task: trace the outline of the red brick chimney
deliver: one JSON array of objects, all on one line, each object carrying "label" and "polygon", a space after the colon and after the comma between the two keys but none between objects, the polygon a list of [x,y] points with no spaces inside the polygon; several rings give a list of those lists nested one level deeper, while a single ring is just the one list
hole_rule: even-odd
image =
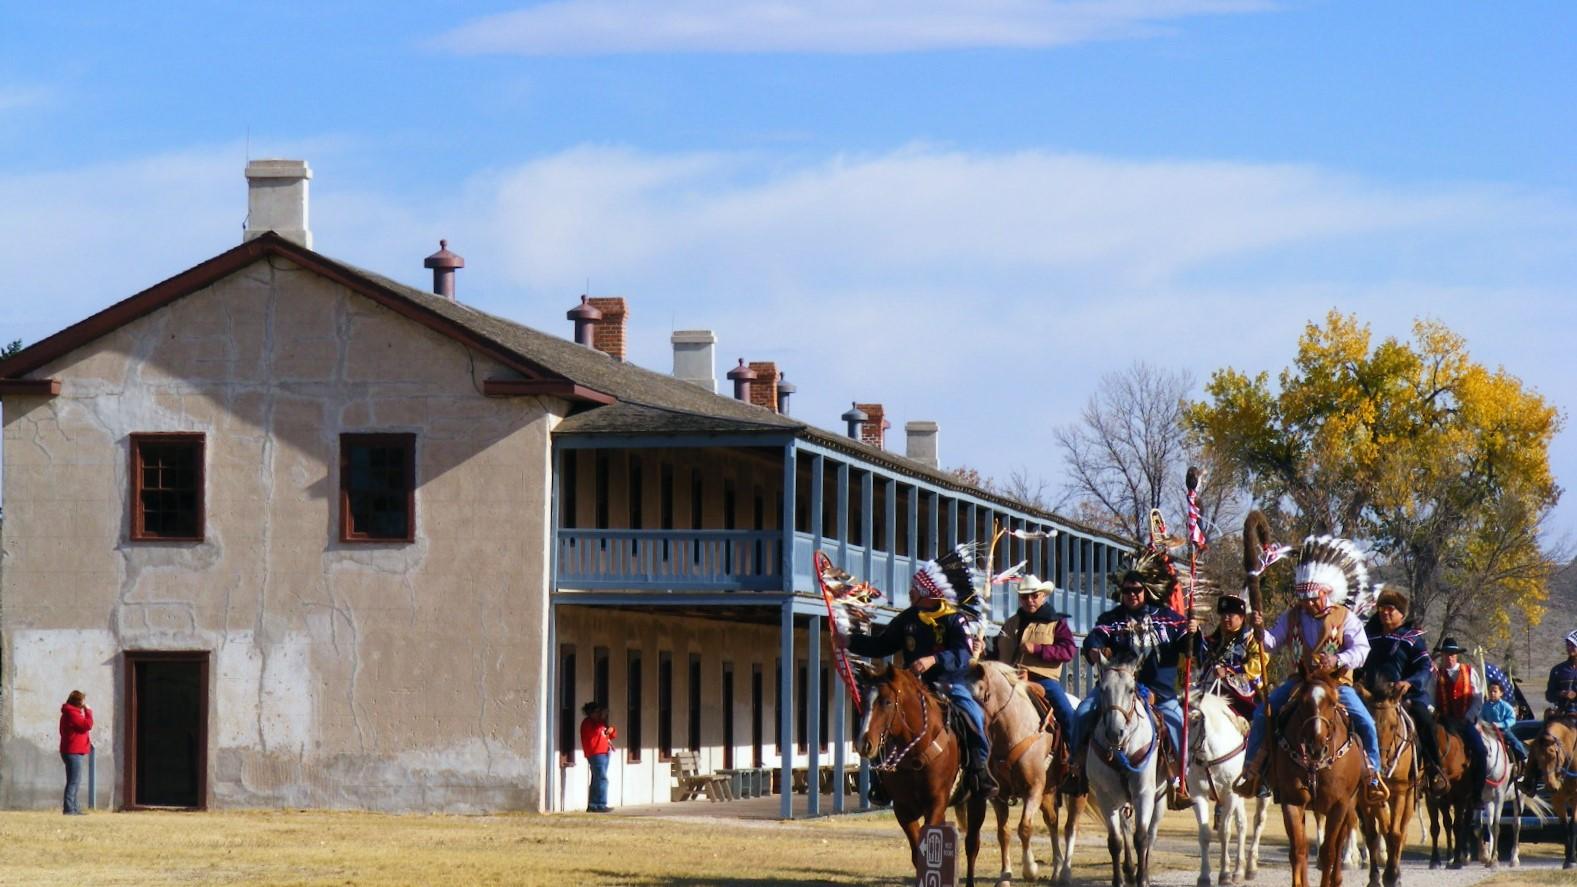
[{"label": "red brick chimney", "polygon": [[592,297],[587,300],[590,305],[601,312],[601,318],[595,326],[592,344],[594,348],[622,361],[626,360],[626,329],[627,309],[626,300],[622,297]]},{"label": "red brick chimney", "polygon": [[757,374],[750,387],[750,402],[758,406],[762,406],[777,412],[779,408],[777,387],[780,376],[774,361],[749,362],[748,367]]},{"label": "red brick chimney", "polygon": [[860,435],[860,441],[878,448],[884,448],[885,431],[892,426],[884,417],[884,410],[882,405],[878,403],[856,403],[857,408],[867,414],[868,418],[861,426]]}]

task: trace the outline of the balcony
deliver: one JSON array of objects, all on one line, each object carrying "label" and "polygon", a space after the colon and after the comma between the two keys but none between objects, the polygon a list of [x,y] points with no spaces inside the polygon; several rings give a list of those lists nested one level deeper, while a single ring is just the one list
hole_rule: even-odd
[{"label": "balcony", "polygon": [[694,530],[687,531],[559,529],[557,536],[557,585],[561,588],[584,590],[694,590],[717,591],[782,591],[782,534],[775,531]]}]

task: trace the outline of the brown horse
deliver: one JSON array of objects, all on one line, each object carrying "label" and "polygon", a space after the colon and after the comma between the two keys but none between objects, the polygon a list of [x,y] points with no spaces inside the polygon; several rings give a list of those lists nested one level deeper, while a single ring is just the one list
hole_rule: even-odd
[{"label": "brown horse", "polygon": [[[1017,831],[1021,845],[1023,874],[1026,880],[1034,881],[1039,872],[1031,849],[1037,810],[1053,841],[1052,868],[1058,870],[1063,844],[1058,840],[1059,788],[1069,769],[1064,740],[1061,733],[1042,730],[1042,718],[1031,697],[1044,693],[1040,687],[1023,678],[1014,667],[998,662],[981,662],[970,670],[971,690],[984,709],[992,746],[991,767],[1001,792],[993,801],[1001,858],[1001,872],[996,883],[1001,887],[1012,882],[1007,822],[1010,801],[1017,800],[1022,804]],[[1083,797],[1069,797],[1069,829],[1084,807]]]},{"label": "brown horse", "polygon": [[1432,845],[1430,869],[1438,869],[1441,864],[1439,837],[1443,827],[1446,834],[1446,852],[1449,868],[1461,868],[1470,842],[1471,812],[1477,787],[1470,785],[1470,766],[1465,744],[1458,735],[1437,722],[1436,729],[1437,746],[1440,751],[1442,775],[1448,785],[1444,795],[1425,791],[1425,799],[1429,814]]},{"label": "brown horse", "polygon": [[1336,683],[1328,675],[1316,673],[1300,662],[1301,680],[1288,700],[1283,713],[1276,713],[1275,743],[1269,758],[1270,785],[1282,805],[1285,828],[1291,845],[1292,887],[1307,887],[1308,838],[1304,818],[1305,811],[1322,812],[1331,831],[1319,848],[1320,887],[1340,887],[1342,876],[1341,854],[1350,834],[1353,812],[1363,775],[1362,747],[1340,702]]},{"label": "brown horse", "polygon": [[[908,841],[917,875],[921,873],[920,832],[924,826],[943,824],[958,780],[965,750],[947,723],[948,708],[943,700],[910,671],[885,664],[859,669],[866,704],[859,743],[860,754],[870,761],[883,789],[891,800],[894,814]],[[966,885],[973,887],[975,863],[979,848],[979,834],[985,811],[985,799],[970,796],[963,802],[967,867]]]},{"label": "brown horse", "polygon": [[1374,718],[1378,735],[1382,778],[1386,780],[1389,797],[1378,817],[1360,816],[1362,829],[1370,860],[1369,887],[1379,887],[1382,883],[1380,865],[1380,841],[1384,839],[1386,850],[1383,879],[1384,887],[1394,887],[1401,881],[1400,866],[1408,825],[1415,812],[1419,785],[1418,750],[1415,728],[1411,719],[1401,707],[1405,688],[1394,682],[1377,683],[1372,693],[1360,686],[1360,692]]},{"label": "brown horse", "polygon": [[1565,854],[1563,868],[1570,869],[1577,865],[1577,725],[1570,720],[1547,718],[1543,730],[1530,749],[1530,762],[1535,764],[1552,793],[1553,806],[1559,815],[1564,833]]}]

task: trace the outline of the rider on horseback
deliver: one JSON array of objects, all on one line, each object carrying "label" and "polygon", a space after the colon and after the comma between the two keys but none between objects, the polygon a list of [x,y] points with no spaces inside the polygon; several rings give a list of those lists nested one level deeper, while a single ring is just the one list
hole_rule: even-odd
[{"label": "rider on horseback", "polygon": [[1220,625],[1207,637],[1195,634],[1197,641],[1192,651],[1185,650],[1199,665],[1198,683],[1221,696],[1246,720],[1251,719],[1262,680],[1264,654],[1254,637],[1253,629],[1246,625],[1247,603],[1241,595],[1223,593],[1216,601],[1216,611],[1220,618]]},{"label": "rider on horseback", "polygon": [[[1084,656],[1093,666],[1099,658],[1145,656],[1136,676],[1140,693],[1147,696],[1168,728],[1175,771],[1179,768],[1182,724],[1182,711],[1176,692],[1176,662],[1187,640],[1188,621],[1158,600],[1173,581],[1163,555],[1147,552],[1138,557],[1133,568],[1124,573],[1119,584],[1119,606],[1102,613],[1088,633],[1083,645]],[[1083,698],[1072,723],[1073,750],[1069,790],[1081,794],[1085,783],[1085,752],[1101,704],[1099,689]],[[1174,798],[1187,799],[1187,790],[1175,773]],[[1148,632],[1153,632],[1154,648],[1135,646],[1146,642]]]},{"label": "rider on horseback", "polygon": [[1545,697],[1552,707],[1552,715],[1556,717],[1577,718],[1577,629],[1565,636],[1566,661],[1555,664],[1549,674]]},{"label": "rider on horseback", "polygon": [[1435,729],[1434,715],[1430,707],[1431,690],[1434,684],[1434,669],[1423,631],[1406,619],[1410,601],[1402,591],[1387,587],[1378,596],[1375,615],[1363,627],[1371,649],[1359,674],[1360,680],[1373,680],[1380,676],[1405,686],[1402,698],[1406,710],[1414,722],[1416,738],[1424,759],[1430,788],[1438,794],[1447,790]]},{"label": "rider on horseback", "polygon": [[[1367,573],[1360,554],[1350,541],[1325,537],[1311,537],[1305,540],[1295,578],[1295,590],[1301,605],[1284,613],[1263,636],[1267,651],[1289,642],[1296,644],[1307,664],[1332,675],[1337,683],[1340,700],[1362,745],[1366,765],[1365,806],[1372,808],[1384,802],[1389,792],[1379,776],[1379,748],[1375,723],[1351,684],[1351,671],[1363,665],[1370,647],[1359,618],[1340,602],[1367,592]],[[1247,799],[1256,796],[1267,755],[1263,749],[1270,711],[1282,712],[1301,679],[1295,674],[1270,693],[1266,703],[1258,706],[1247,741],[1245,768],[1234,790]],[[1255,628],[1263,627],[1263,614],[1253,613]]]},{"label": "rider on horseback", "polygon": [[900,653],[902,664],[953,702],[968,720],[971,736],[967,778],[969,791],[986,799],[996,796],[997,786],[989,771],[990,746],[982,708],[970,692],[967,674],[974,653],[969,624],[978,617],[970,604],[975,594],[975,571],[971,547],[962,545],[936,559],[924,562],[911,581],[910,595],[914,603],[888,623],[878,635],[851,633],[848,639],[849,652],[874,659]]},{"label": "rider on horseback", "polygon": [[1072,632],[1066,621],[1071,616],[1056,611],[1050,604],[1050,594],[1055,588],[1053,583],[1043,582],[1031,573],[1018,585],[1019,609],[1005,621],[997,638],[995,659],[1015,667],[1043,689],[1060,732],[1066,738],[1074,712],[1060,680],[1063,666],[1074,658],[1077,649]]},{"label": "rider on horseback", "polygon": [[1487,768],[1487,750],[1482,736],[1476,726],[1484,698],[1481,678],[1475,669],[1460,661],[1460,654],[1467,652],[1451,637],[1445,637],[1435,651],[1440,660],[1436,674],[1435,703],[1442,725],[1462,739],[1469,756],[1469,785],[1483,785]]},{"label": "rider on horseback", "polygon": [[1488,684],[1486,692],[1486,701],[1480,714],[1482,720],[1494,726],[1517,762],[1524,764],[1527,760],[1527,750],[1522,740],[1514,734],[1513,728],[1517,721],[1516,713],[1512,706],[1504,697],[1506,684],[1492,678]]}]

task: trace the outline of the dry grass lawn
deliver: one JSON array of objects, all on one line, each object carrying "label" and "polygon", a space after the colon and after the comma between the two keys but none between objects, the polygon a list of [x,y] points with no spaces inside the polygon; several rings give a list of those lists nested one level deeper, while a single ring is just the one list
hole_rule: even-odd
[{"label": "dry grass lawn", "polygon": [[[95,885],[373,885],[769,885],[908,885],[907,848],[889,813],[881,812],[791,823],[580,814],[475,816],[397,815],[339,812],[256,811],[209,813],[100,813],[68,819],[56,813],[0,812],[0,885]],[[1173,813],[1162,824],[1163,841],[1153,860],[1158,868],[1191,871],[1197,866],[1191,815]],[[1086,881],[1104,880],[1109,871],[1101,828],[1090,820],[1082,829],[1076,874]],[[1279,816],[1270,817],[1261,881],[1273,885],[1285,871]],[[1507,873],[1489,883],[1502,887],[1577,883],[1569,872]],[[982,875],[994,876],[998,860],[994,835],[987,826],[978,868]],[[1049,842],[1040,834],[1035,854],[1044,864],[1049,858]],[[1542,856],[1555,848],[1524,848]]]}]

